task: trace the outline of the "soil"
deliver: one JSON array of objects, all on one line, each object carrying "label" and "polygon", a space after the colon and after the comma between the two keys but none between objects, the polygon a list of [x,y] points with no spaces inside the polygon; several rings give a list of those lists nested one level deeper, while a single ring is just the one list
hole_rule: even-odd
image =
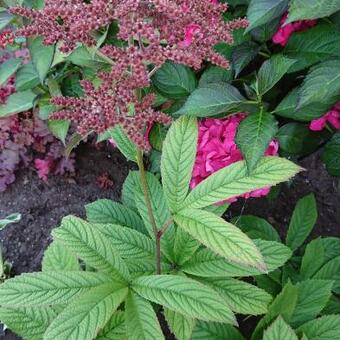
[{"label": "soil", "polygon": [[[116,150],[98,150],[92,146],[83,145],[78,148],[77,155],[77,174],[73,177],[53,177],[46,183],[39,180],[33,169],[19,171],[16,182],[4,193],[0,194],[0,219],[14,212],[20,212],[23,216],[21,222],[9,226],[0,233],[0,241],[3,245],[3,254],[5,259],[12,264],[12,275],[39,270],[42,257],[45,249],[51,241],[50,235],[51,229],[57,226],[63,216],[70,214],[85,216],[84,205],[100,198],[109,198],[119,201],[122,184],[129,171],[134,165],[125,161],[124,157]],[[276,227],[283,239],[286,233],[291,214],[298,199],[311,192],[316,196],[318,208],[318,220],[310,238],[320,236],[340,236],[340,209],[338,209],[340,200],[340,185],[339,180],[328,175],[317,154],[306,158],[300,163],[306,170],[295,178],[291,183],[283,185],[277,198],[272,200],[265,198],[240,201],[232,205],[227,214],[228,219],[241,214],[253,214],[265,218]],[[101,189],[96,182],[97,177],[107,172],[113,181],[113,187],[107,190]],[[248,338],[254,326],[254,322],[251,317],[247,322],[240,320],[242,333]],[[3,339],[10,340],[19,339],[7,331]]]}]

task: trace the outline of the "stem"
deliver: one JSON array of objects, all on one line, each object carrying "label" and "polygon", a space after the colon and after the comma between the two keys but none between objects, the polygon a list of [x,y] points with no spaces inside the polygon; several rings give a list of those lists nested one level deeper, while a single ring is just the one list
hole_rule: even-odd
[{"label": "stem", "polygon": [[173,219],[171,218],[166,221],[158,232],[157,235],[158,233],[159,237],[163,237],[162,236],[166,231],[171,224],[173,223]]},{"label": "stem", "polygon": [[153,212],[152,207],[147,181],[146,174],[143,161],[143,153],[141,149],[137,149],[137,162],[139,169],[141,183],[142,189],[144,195],[145,201],[147,207],[148,215],[153,231],[156,243],[156,273],[161,275],[161,253],[160,240],[162,235],[159,234],[157,226]]}]

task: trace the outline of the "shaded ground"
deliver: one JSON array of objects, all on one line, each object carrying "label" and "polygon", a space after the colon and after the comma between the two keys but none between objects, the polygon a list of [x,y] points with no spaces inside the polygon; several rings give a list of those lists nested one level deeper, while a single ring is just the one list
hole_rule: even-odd
[{"label": "shaded ground", "polygon": [[[50,235],[51,229],[57,226],[63,216],[73,214],[80,216],[84,216],[84,205],[99,198],[108,198],[119,200],[122,183],[132,165],[126,162],[123,156],[117,151],[105,151],[82,145],[77,154],[77,164],[78,174],[73,178],[54,177],[50,179],[48,184],[41,182],[37,177],[34,171],[23,171],[19,173],[17,181],[4,193],[0,194],[0,218],[14,212],[19,212],[24,216],[20,223],[8,227],[0,233],[0,240],[3,245],[5,259],[12,263],[14,274],[39,270],[43,253],[50,241]],[[234,204],[228,212],[226,217],[230,218],[242,214],[252,214],[266,218],[275,226],[283,237],[286,233],[292,211],[298,199],[311,192],[315,193],[317,199],[319,216],[312,237],[321,236],[340,236],[340,189],[339,180],[329,177],[317,155],[305,159],[301,164],[307,171],[299,175],[290,185],[284,185],[277,199],[270,201],[266,199],[252,199]],[[108,172],[114,183],[113,189],[106,190],[100,189],[96,183],[96,177]],[[251,320],[247,322],[241,322],[243,332],[246,336],[250,334],[254,324]],[[4,338],[8,340],[17,338],[8,332]]]}]

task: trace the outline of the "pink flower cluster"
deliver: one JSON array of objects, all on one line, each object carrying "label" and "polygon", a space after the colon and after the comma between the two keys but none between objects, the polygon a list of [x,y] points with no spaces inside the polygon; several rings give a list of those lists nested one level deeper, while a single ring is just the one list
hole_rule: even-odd
[{"label": "pink flower cluster", "polygon": [[[243,157],[235,142],[235,138],[239,124],[246,117],[247,113],[239,113],[223,119],[204,119],[199,122],[199,129],[197,153],[190,185],[191,189],[195,187],[201,182],[215,172],[225,167],[243,159]],[[259,197],[267,195],[271,188],[263,188],[258,190],[241,195],[246,198],[252,197]],[[278,154],[278,142],[273,139],[265,153],[266,156],[273,156]],[[228,200],[230,203],[234,202],[238,199],[236,197]]]},{"label": "pink flower cluster", "polygon": [[288,13],[285,13],[282,17],[280,21],[280,26],[278,30],[274,35],[271,40],[276,44],[281,44],[279,45],[284,46],[287,44],[290,37],[294,32],[303,31],[308,29],[316,25],[317,24],[317,20],[303,20],[285,24],[285,22],[288,16]]},{"label": "pink flower cluster", "polygon": [[318,119],[312,120],[309,126],[310,130],[315,131],[320,131],[324,129],[327,123],[331,124],[335,129],[339,130],[340,128],[340,102],[336,102],[338,103],[329,111],[324,115]]},{"label": "pink flower cluster", "polygon": [[228,61],[214,50],[214,46],[221,41],[233,43],[232,30],[248,26],[245,19],[224,22],[222,14],[227,10],[227,5],[220,3],[216,0],[125,0],[94,0],[90,1],[78,0],[46,0],[44,8],[38,11],[20,7],[11,8],[11,12],[31,19],[31,24],[15,32],[15,36],[43,36],[45,44],[61,43],[61,51],[70,52],[79,42],[92,47],[96,43],[93,37],[93,32],[115,21],[119,24],[118,38],[127,42],[128,47],[104,46],[101,51],[112,61],[112,72],[97,75],[103,80],[99,88],[95,88],[87,81],[81,82],[86,94],[86,98],[56,98],[52,101],[63,108],[53,116],[57,119],[70,119],[78,123],[80,133],[84,134],[93,130],[100,133],[117,124],[121,125],[129,136],[139,147],[147,149],[148,145],[143,137],[147,127],[154,122],[166,124],[170,123],[170,117],[161,112],[155,112],[152,107],[153,96],[140,97],[140,89],[150,85],[150,76],[168,60],[199,69],[205,59],[224,68],[229,66]]}]

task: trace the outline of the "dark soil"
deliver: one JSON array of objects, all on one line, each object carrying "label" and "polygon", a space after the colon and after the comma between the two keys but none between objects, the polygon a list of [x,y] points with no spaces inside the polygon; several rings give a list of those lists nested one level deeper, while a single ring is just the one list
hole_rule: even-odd
[{"label": "dark soil", "polygon": [[[124,158],[118,151],[98,150],[94,147],[82,145],[77,151],[77,175],[69,178],[61,177],[50,178],[47,184],[38,179],[33,169],[20,171],[16,182],[4,193],[0,194],[0,219],[14,212],[20,212],[23,217],[20,223],[8,226],[4,231],[0,232],[0,240],[3,245],[4,258],[12,264],[12,274],[18,274],[24,272],[30,272],[39,270],[43,252],[51,240],[50,235],[51,230],[58,225],[62,217],[69,214],[84,216],[84,205],[100,198],[109,198],[119,201],[122,184],[129,170],[134,165],[126,162]],[[263,217],[275,226],[282,236],[285,237],[291,214],[298,199],[313,191],[317,200],[319,217],[311,237],[324,236],[340,236],[340,211],[339,207],[340,197],[340,189],[339,180],[328,175],[317,155],[313,155],[303,160],[300,164],[307,170],[296,177],[289,185],[285,184],[276,199],[272,200],[265,198],[237,202],[229,210],[226,217],[230,218],[242,214],[252,214]],[[106,190],[99,188],[95,179],[104,173],[108,173],[114,183],[113,188]],[[243,332],[247,338],[251,334],[254,322],[241,322]],[[4,339],[18,339],[8,332]]]}]

